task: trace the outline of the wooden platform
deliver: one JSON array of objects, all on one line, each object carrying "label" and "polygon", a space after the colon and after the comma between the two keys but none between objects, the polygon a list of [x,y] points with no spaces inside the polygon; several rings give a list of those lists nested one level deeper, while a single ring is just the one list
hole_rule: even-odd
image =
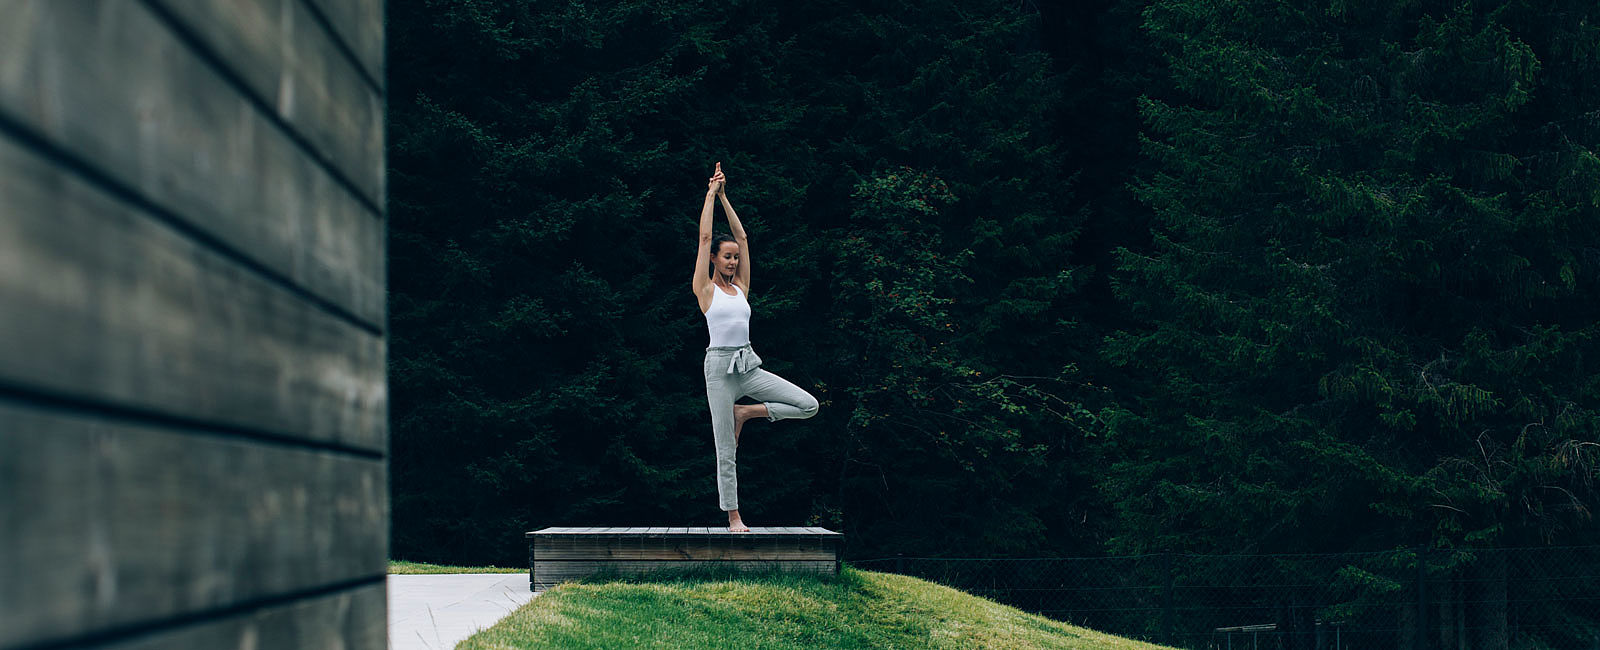
[{"label": "wooden platform", "polygon": [[531,590],[538,592],[560,583],[605,571],[627,576],[661,570],[705,568],[731,568],[742,571],[778,570],[837,575],[844,535],[819,527],[752,527],[749,533],[732,533],[721,527],[552,527],[528,533]]}]

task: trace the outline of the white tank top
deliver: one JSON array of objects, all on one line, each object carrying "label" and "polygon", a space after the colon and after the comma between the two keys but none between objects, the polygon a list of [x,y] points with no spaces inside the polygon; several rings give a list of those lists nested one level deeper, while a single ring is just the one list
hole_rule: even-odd
[{"label": "white tank top", "polygon": [[751,309],[743,291],[734,285],[735,295],[729,295],[720,287],[713,285],[713,296],[709,308],[704,312],[710,336],[709,347],[737,347],[749,344],[749,325],[751,317]]}]

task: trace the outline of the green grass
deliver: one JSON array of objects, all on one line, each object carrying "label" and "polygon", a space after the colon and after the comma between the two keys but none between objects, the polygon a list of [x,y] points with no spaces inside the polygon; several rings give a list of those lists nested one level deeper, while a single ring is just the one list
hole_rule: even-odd
[{"label": "green grass", "polygon": [[918,579],[846,568],[835,578],[771,574],[756,576],[687,576],[560,584],[489,628],[458,644],[457,650],[497,650],[551,648],[747,648],[813,650],[819,648],[982,648],[1003,649],[1056,648],[1078,650],[1163,648],[1072,626]]},{"label": "green grass", "polygon": [[388,573],[394,575],[458,574],[465,573],[479,574],[488,573],[528,573],[528,568],[471,567],[446,566],[404,561],[390,560]]}]

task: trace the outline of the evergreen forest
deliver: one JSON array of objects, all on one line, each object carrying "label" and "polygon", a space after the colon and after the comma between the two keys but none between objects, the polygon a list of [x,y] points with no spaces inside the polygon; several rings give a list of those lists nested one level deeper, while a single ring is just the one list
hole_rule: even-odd
[{"label": "evergreen forest", "polygon": [[523,532],[547,526],[720,525],[702,362],[708,334],[690,287],[705,180],[719,161],[752,247],[752,339],[767,368],[812,392],[823,406],[811,420],[749,423],[739,453],[741,508],[751,526],[823,526],[847,533],[850,557],[1027,557],[1167,552],[1304,553],[1591,544],[1600,491],[1600,7],[1591,0],[1138,0],[707,1],[390,0],[387,62],[392,558],[518,567],[526,560]]}]

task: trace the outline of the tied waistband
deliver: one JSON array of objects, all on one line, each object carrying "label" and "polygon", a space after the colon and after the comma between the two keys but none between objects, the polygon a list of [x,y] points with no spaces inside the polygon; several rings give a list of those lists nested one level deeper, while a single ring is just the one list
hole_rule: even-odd
[{"label": "tied waistband", "polygon": [[729,365],[725,373],[729,374],[748,372],[760,366],[762,362],[758,355],[753,350],[751,344],[746,344],[742,346],[728,346],[708,347],[707,352],[731,352]]}]

